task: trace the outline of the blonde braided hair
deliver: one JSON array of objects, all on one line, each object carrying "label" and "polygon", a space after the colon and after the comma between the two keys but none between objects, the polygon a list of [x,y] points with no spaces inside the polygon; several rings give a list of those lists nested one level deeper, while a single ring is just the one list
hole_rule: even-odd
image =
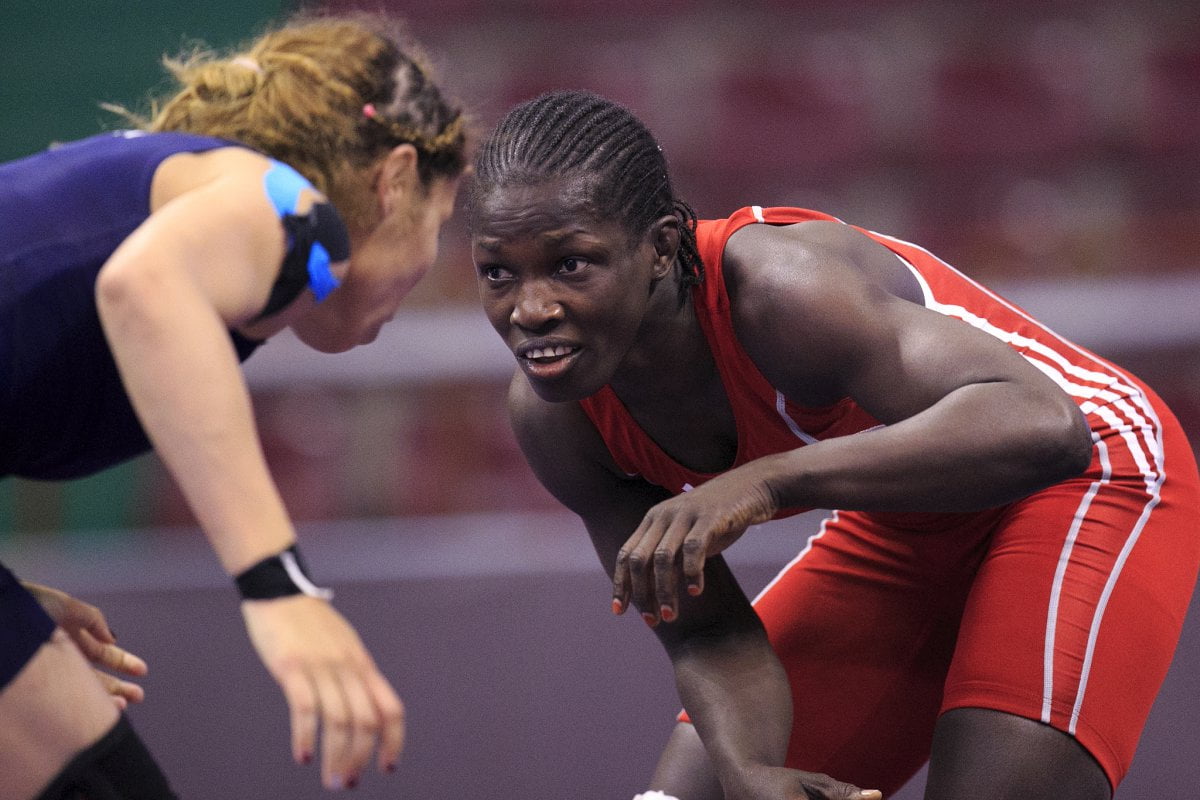
[{"label": "blonde braided hair", "polygon": [[266,33],[235,54],[224,55],[200,48],[178,58],[164,58],[164,65],[182,87],[167,99],[153,103],[147,118],[110,106],[138,128],[150,131],[183,131],[229,139],[252,147],[295,168],[340,206],[339,197],[348,198],[354,174],[400,143],[410,143],[418,150],[418,170],[423,181],[460,175],[466,163],[467,128],[462,110],[446,100],[423,53],[398,21],[378,14],[322,16],[301,15]]}]

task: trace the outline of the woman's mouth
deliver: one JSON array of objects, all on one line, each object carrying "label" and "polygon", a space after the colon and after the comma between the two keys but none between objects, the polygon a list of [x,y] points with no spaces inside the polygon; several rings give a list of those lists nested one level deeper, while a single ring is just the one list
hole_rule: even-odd
[{"label": "woman's mouth", "polygon": [[577,346],[565,345],[554,345],[527,349],[518,354],[518,360],[526,374],[533,378],[541,380],[551,380],[559,377],[571,367],[581,349]]}]

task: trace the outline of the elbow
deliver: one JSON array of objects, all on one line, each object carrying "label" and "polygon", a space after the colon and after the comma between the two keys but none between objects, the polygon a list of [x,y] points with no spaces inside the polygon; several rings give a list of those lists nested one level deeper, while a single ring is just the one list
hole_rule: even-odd
[{"label": "elbow", "polygon": [[106,327],[115,326],[122,319],[128,319],[147,307],[149,300],[147,295],[151,290],[147,282],[139,280],[128,269],[114,269],[106,267],[99,272],[95,286],[95,298],[98,314]]},{"label": "elbow", "polygon": [[1043,484],[1048,485],[1077,476],[1085,471],[1091,463],[1093,455],[1093,444],[1091,431],[1084,415],[1074,403],[1068,399],[1056,414],[1049,414],[1042,418],[1044,424],[1037,427],[1036,439],[1038,444],[1031,450],[1037,455],[1035,467],[1041,475]]}]

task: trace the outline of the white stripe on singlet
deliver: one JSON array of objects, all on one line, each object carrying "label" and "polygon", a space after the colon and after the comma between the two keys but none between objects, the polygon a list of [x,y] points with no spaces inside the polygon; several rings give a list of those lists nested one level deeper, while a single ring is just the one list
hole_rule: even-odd
[{"label": "white stripe on singlet", "polygon": [[[920,283],[927,308],[959,319],[1011,345],[1025,349],[1026,360],[1056,382],[1070,396],[1081,399],[1078,406],[1086,414],[1095,416],[1120,436],[1145,482],[1147,499],[1139,518],[1130,530],[1106,580],[1091,620],[1084,660],[1070,718],[1069,732],[1075,732],[1091,669],[1098,634],[1109,599],[1124,566],[1155,506],[1159,503],[1165,461],[1160,420],[1144,393],[1120,370],[1056,335],[1019,309],[917,245],[883,235],[875,235],[924,252],[1002,306],[1050,334],[1061,347],[1084,357],[1107,372],[1101,372],[1069,362],[1067,356],[1046,344],[1000,328],[964,308],[939,302],[919,270],[899,253],[894,253]],[[1107,446],[1093,433],[1102,464],[1103,476],[1089,487],[1078,507],[1063,546],[1053,584],[1047,615],[1044,664],[1042,720],[1048,723],[1054,691],[1054,646],[1063,581],[1072,550],[1092,500],[1109,480],[1112,469]],[[1101,387],[1083,385],[1080,381],[1095,383]]]},{"label": "white stripe on singlet", "polygon": [[806,444],[815,444],[819,440],[803,431],[791,416],[787,413],[786,406],[786,398],[783,393],[775,390],[776,400],[775,406],[778,414],[783,420],[793,434],[795,436]]},{"label": "white stripe on singlet", "polygon": [[818,531],[809,537],[804,548],[775,575],[758,593],[751,604],[755,603],[776,585],[780,579],[784,576],[810,552],[815,541],[823,537],[827,530],[828,525],[837,521],[839,517],[839,511],[834,509],[830,515],[821,521]]},{"label": "white stripe on singlet", "polygon": [[1057,612],[1059,605],[1064,577],[1074,545],[1091,503],[1102,485],[1108,483],[1111,477],[1111,464],[1108,457],[1107,447],[1099,436],[1093,433],[1092,438],[1097,448],[1102,468],[1102,476],[1090,485],[1073,517],[1072,523],[1062,549],[1056,569],[1051,591],[1044,647],[1043,670],[1043,701],[1041,717],[1042,721],[1048,723],[1051,715],[1051,701],[1053,694],[1053,681],[1054,647],[1058,618]]}]

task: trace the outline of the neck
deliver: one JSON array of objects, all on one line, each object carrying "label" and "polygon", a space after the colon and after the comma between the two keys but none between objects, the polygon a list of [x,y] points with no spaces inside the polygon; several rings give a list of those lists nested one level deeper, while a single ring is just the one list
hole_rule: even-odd
[{"label": "neck", "polygon": [[627,406],[656,403],[666,398],[689,394],[711,377],[713,361],[710,349],[696,316],[690,296],[679,303],[677,285],[672,280],[663,280],[656,285],[654,297],[634,345],[624,359],[620,369],[609,384]]}]

